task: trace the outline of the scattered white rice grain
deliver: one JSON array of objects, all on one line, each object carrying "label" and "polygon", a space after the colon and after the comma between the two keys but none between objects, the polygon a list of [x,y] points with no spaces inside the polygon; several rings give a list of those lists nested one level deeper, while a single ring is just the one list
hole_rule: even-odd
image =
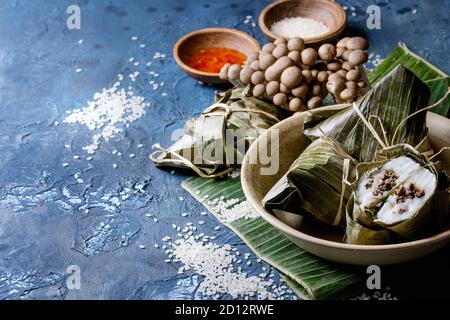
[{"label": "scattered white rice grain", "polygon": [[[88,153],[93,154],[99,147],[101,139],[108,141],[123,131],[123,126],[126,126],[135,121],[143,116],[145,112],[145,108],[149,106],[149,103],[144,102],[144,98],[135,95],[130,97],[126,94],[125,90],[120,88],[120,83],[115,83],[111,88],[103,90],[94,94],[93,100],[88,102],[86,106],[69,111],[69,115],[64,119],[64,123],[79,124],[85,125],[89,130],[95,132],[91,140],[91,144],[82,148]],[[134,79],[140,74],[137,72],[133,74]]]},{"label": "scattered white rice grain", "polygon": [[62,163],[63,168],[64,167],[68,167],[69,165],[69,163]]},{"label": "scattered white rice grain", "polygon": [[137,41],[139,38],[136,36],[132,36],[131,39],[133,41]]},{"label": "scattered white rice grain", "polygon": [[112,166],[115,170],[116,169],[118,168],[118,165],[115,163],[113,163]]},{"label": "scattered white rice grain", "polygon": [[84,43],[84,41],[85,40],[82,39],[78,40],[78,44],[80,44],[80,45]]},{"label": "scattered white rice grain", "polygon": [[129,158],[134,158],[135,156],[135,154],[133,153],[131,154],[129,154]]},{"label": "scattered white rice grain", "polygon": [[198,221],[199,226],[200,225],[202,225],[206,222],[202,220]]},{"label": "scattered white rice grain", "polygon": [[80,73],[84,70],[82,68],[78,68],[75,70],[76,73]]},{"label": "scattered white rice grain", "polygon": [[137,148],[142,148],[145,146],[143,144],[139,144],[138,143]]},{"label": "scattered white rice grain", "polygon": [[147,247],[144,245],[139,245],[140,250],[141,249],[145,249]]}]

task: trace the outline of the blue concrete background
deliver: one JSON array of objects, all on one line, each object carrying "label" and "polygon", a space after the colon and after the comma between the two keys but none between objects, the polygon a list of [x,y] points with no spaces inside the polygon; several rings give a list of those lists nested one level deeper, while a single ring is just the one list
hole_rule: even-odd
[{"label": "blue concrete background", "polygon": [[[164,236],[173,234],[172,223],[180,224],[181,212],[192,213],[185,222],[198,220],[195,214],[205,210],[179,186],[186,176],[156,169],[147,158],[153,142],[168,146],[172,130],[180,128],[188,117],[197,115],[212,102],[215,88],[202,85],[188,77],[179,70],[171,57],[172,46],[177,39],[189,31],[206,27],[230,27],[240,29],[253,35],[261,42],[265,42],[256,24],[259,13],[270,1],[204,0],[195,1],[43,0],[4,0],[0,4],[0,299],[203,299],[196,291],[200,279],[193,274],[177,275],[178,265],[164,263],[165,253],[152,246]],[[448,10],[450,2],[433,0],[365,1],[338,1],[349,8],[349,34],[366,34],[371,44],[370,52],[384,57],[401,41],[448,73],[450,69],[448,58],[449,36]],[[86,161],[82,146],[86,145],[92,134],[86,127],[62,123],[67,111],[86,105],[95,92],[111,86],[119,73],[127,74],[137,70],[142,74],[135,83],[124,79],[124,86],[132,86],[135,93],[145,97],[151,104],[143,118],[135,122],[119,136],[107,143],[103,142],[92,161]],[[201,218],[207,222],[198,228],[206,234],[218,236],[217,242],[233,244],[245,252],[249,251],[239,238],[226,229],[213,230],[219,223],[211,216]],[[382,9],[382,30],[366,30],[366,6],[377,3]],[[66,9],[71,3],[81,6],[82,21],[81,30],[67,30],[66,25]],[[68,290],[65,283],[68,275],[65,271],[69,265],[79,265],[82,277],[82,290]],[[158,82],[165,81],[165,86],[155,91],[151,89],[149,70],[159,73]],[[128,195],[120,206],[111,205],[111,197]],[[254,264],[248,268],[249,274],[258,274],[262,265]],[[166,54],[167,58],[157,61],[151,59],[156,51]],[[81,172],[84,183],[76,183],[73,174]],[[146,217],[149,212],[157,217],[158,223]],[[127,61],[133,56],[140,66],[135,66]],[[122,152],[123,156],[111,155],[114,148]],[[130,39],[134,34],[140,38],[137,42]],[[135,153],[137,157],[129,158],[129,153]],[[71,164],[66,168],[61,165],[65,162]],[[245,24],[246,16],[253,17]],[[153,61],[149,68],[144,64]],[[74,72],[81,67],[83,72]]]}]

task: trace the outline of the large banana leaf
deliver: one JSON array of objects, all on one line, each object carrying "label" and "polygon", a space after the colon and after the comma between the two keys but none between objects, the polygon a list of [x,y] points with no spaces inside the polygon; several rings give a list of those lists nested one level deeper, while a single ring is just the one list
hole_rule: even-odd
[{"label": "large banana leaf", "polygon": [[[426,136],[425,118],[427,113],[423,112],[410,118],[396,130],[403,120],[413,113],[428,106],[430,91],[424,83],[410,71],[399,64],[393,69],[364,96],[356,102],[356,107],[372,125],[375,130],[387,145],[401,143],[406,143],[415,146]],[[313,139],[321,137],[330,137],[339,141],[347,152],[360,162],[372,161],[380,145],[379,141],[354,109],[352,105],[317,124],[315,118],[305,118],[305,134]]]},{"label": "large banana leaf", "polygon": [[[262,259],[276,268],[287,277],[287,281],[301,298],[308,299],[334,299],[352,296],[361,290],[364,283],[362,270],[329,262],[315,256],[298,247],[283,234],[259,217],[247,219],[243,218],[224,224],[232,230]],[[224,197],[224,201],[237,198],[245,202],[245,197],[241,187],[240,177],[217,180],[206,179],[195,177],[183,182],[182,186],[193,196],[204,205],[218,218],[214,210],[205,199],[212,199]]]},{"label": "large banana leaf", "polygon": [[[399,46],[388,56],[384,60],[384,61],[368,74],[368,79],[372,85],[376,84],[398,65],[401,64],[412,72],[429,86],[431,93],[430,105],[433,104],[443,97],[447,91],[450,83],[450,80],[447,74],[416,54],[409,50],[404,43],[399,43]],[[450,108],[450,97],[431,110],[434,112],[444,116],[450,116],[449,112]]]}]

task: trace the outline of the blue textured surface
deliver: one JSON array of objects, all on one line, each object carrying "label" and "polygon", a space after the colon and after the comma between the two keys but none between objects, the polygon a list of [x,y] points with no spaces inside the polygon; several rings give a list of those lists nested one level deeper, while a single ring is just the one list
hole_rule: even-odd
[{"label": "blue textured surface", "polygon": [[[180,127],[189,116],[196,115],[213,101],[214,88],[203,86],[181,73],[170,56],[175,41],[185,33],[203,27],[234,27],[253,34],[258,40],[263,41],[260,30],[252,24],[268,1],[124,1],[112,0],[46,1],[4,0],[0,5],[0,298],[111,299],[144,298],[149,299],[202,298],[195,290],[201,278],[177,275],[177,265],[164,263],[166,256],[162,250],[152,246],[164,236],[176,234],[170,225],[199,220],[198,213],[205,210],[179,187],[185,176],[156,169],[147,157],[152,143],[170,144],[171,131]],[[447,14],[450,1],[355,1],[339,1],[349,7],[349,32],[367,34],[371,44],[371,52],[385,57],[399,41],[403,41],[413,50],[448,72],[449,23]],[[86,153],[81,149],[89,140],[92,133],[82,126],[62,123],[66,111],[85,105],[97,91],[110,87],[119,73],[127,74],[137,70],[142,74],[136,82],[123,82],[151,103],[145,116],[131,125],[124,133],[108,143],[102,142],[92,161],[86,161]],[[243,253],[249,251],[237,237],[225,229],[214,231],[217,221],[208,215],[199,230],[218,237],[217,242],[237,245]],[[368,31],[365,27],[365,7],[376,2],[382,7],[382,30]],[[81,30],[66,29],[66,7],[74,3],[80,5],[82,16]],[[68,265],[79,265],[82,277],[81,290],[68,290],[65,284]],[[149,70],[159,73],[158,82],[165,81],[165,86],[155,91],[151,89]],[[145,66],[157,51],[167,54],[167,58]],[[113,206],[111,198],[129,195],[119,206]],[[81,184],[76,182],[73,175],[79,171],[85,181]],[[247,270],[257,274],[262,265],[254,264]],[[138,67],[128,62],[130,56],[141,63]],[[149,212],[159,219],[157,223],[146,217]],[[123,156],[111,155],[114,148],[122,152]],[[251,23],[243,23],[247,15],[253,16]],[[181,212],[191,212],[191,216],[182,219]],[[140,41],[129,40],[136,34]],[[355,7],[355,16],[351,15],[351,6]],[[76,68],[82,68],[84,72],[76,73]],[[129,158],[129,153],[135,153],[137,157]],[[71,165],[66,168],[62,166],[65,161]],[[147,246],[145,250],[139,249],[140,244]]]}]

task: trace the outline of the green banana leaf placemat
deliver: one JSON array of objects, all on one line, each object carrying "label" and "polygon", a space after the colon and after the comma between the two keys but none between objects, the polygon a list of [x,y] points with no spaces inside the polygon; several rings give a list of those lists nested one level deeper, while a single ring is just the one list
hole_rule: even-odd
[{"label": "green banana leaf placemat", "polygon": [[232,201],[237,205],[245,200],[245,196],[241,187],[240,177],[221,179],[216,180],[193,177],[182,183],[183,187],[223,223],[237,234],[260,258],[276,268],[284,275],[288,277],[286,281],[299,296],[305,299],[328,299],[352,296],[361,290],[364,283],[360,269],[355,269],[332,263],[312,255],[300,248],[292,242],[283,234],[259,217],[248,218],[244,217],[228,223],[222,219],[219,213],[212,203],[213,199],[222,199],[222,202]]},{"label": "green banana leaf placemat", "polygon": [[[230,222],[222,221],[220,215],[211,203],[211,199],[235,200],[236,204],[246,200],[242,190],[239,177],[223,179],[206,179],[194,177],[182,183],[183,187],[229,228],[233,230],[258,256],[279,270],[287,282],[298,295],[305,299],[337,299],[352,296],[364,289],[366,275],[363,269],[336,264],[317,257],[304,251],[293,243],[283,234],[259,217],[241,218]],[[394,68],[397,64],[402,64],[412,71],[428,85],[431,91],[431,99],[430,104],[439,100],[447,92],[450,82],[450,78],[442,71],[409,50],[404,44],[400,44],[380,65],[367,75],[372,84],[376,83]],[[441,102],[433,111],[444,116],[449,116],[450,98]]]}]

